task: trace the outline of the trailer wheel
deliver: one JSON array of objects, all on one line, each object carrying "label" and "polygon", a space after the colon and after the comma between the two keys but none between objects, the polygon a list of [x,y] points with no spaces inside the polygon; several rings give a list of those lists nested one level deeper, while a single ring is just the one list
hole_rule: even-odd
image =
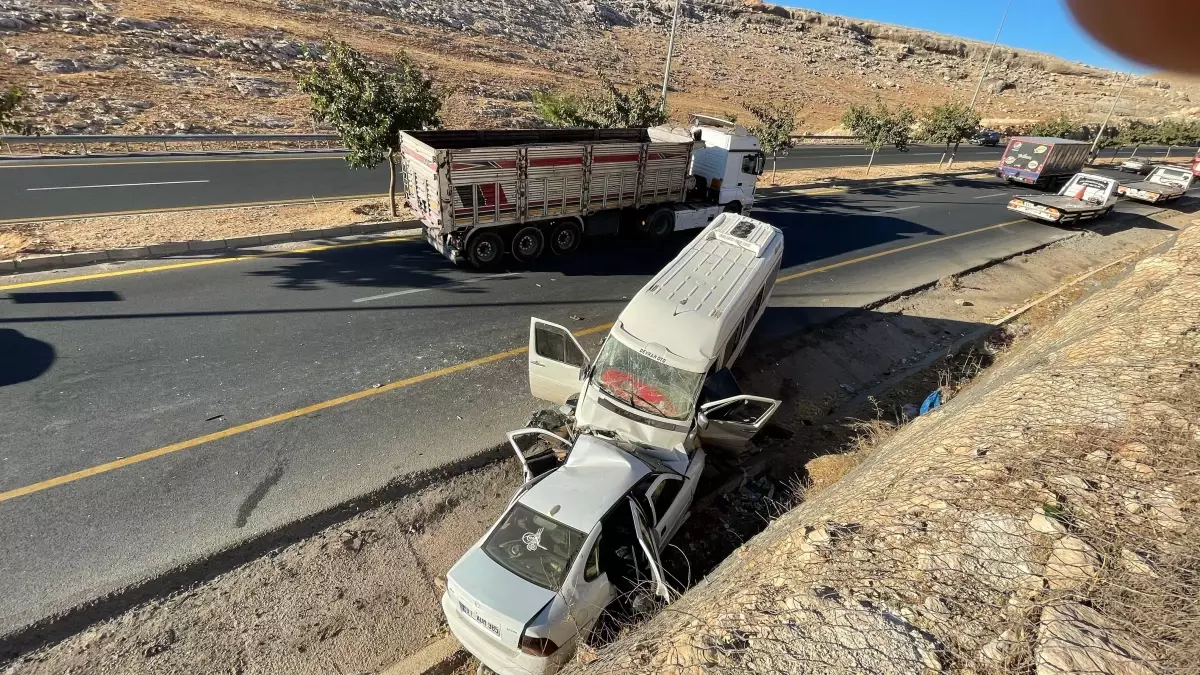
[{"label": "trailer wheel", "polygon": [[484,269],[494,266],[500,259],[503,253],[503,241],[499,235],[494,232],[484,231],[476,234],[467,242],[466,253],[468,259],[475,268]]},{"label": "trailer wheel", "polygon": [[646,217],[641,228],[641,233],[652,239],[658,240],[663,239],[670,235],[674,231],[675,221],[675,215],[673,210],[666,208],[660,208]]},{"label": "trailer wheel", "polygon": [[582,238],[582,233],[578,223],[572,220],[567,220],[553,224],[550,235],[550,250],[556,255],[568,255],[575,252],[579,248]]},{"label": "trailer wheel", "polygon": [[511,251],[514,258],[523,263],[529,263],[535,261],[543,252],[545,245],[545,238],[541,230],[533,226],[527,226],[517,231],[512,239]]},{"label": "trailer wheel", "polygon": [[733,201],[726,204],[723,210],[725,212],[738,214],[742,214],[743,208],[741,201]]}]

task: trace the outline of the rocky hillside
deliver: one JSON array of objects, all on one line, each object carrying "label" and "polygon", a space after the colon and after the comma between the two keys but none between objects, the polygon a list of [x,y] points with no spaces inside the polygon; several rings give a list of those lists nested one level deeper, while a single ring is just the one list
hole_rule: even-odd
[{"label": "rocky hillside", "polygon": [[1184,231],[1169,252],[1140,261],[1127,275],[1068,310],[1057,322],[1033,334],[946,405],[885,438],[851,473],[771,524],[675,604],[571,673],[929,673],[934,672],[1123,675],[1194,673],[1200,668],[1200,577],[1200,227]]},{"label": "rocky hillside", "polygon": [[[653,83],[660,79],[672,3],[660,0],[13,0],[0,0],[0,81],[26,87],[48,132],[223,131],[265,129],[311,130],[306,101],[296,93],[293,75],[303,54],[328,32],[376,55],[404,49],[430,68],[452,94],[446,117],[450,125],[511,126],[532,124],[530,91],[539,88],[587,89],[601,73],[625,83]],[[745,102],[783,98],[804,103],[806,131],[828,131],[848,104],[880,98],[909,103],[969,98],[988,45],[898,27],[734,0],[686,1],[670,102],[676,117],[699,110],[742,113]],[[1017,50],[1001,49],[980,101],[986,117],[996,123],[1050,117],[1061,111],[1098,119],[1119,82],[1114,73]],[[1192,115],[1200,109],[1200,86],[1142,76],[1126,92],[1118,116]]]}]

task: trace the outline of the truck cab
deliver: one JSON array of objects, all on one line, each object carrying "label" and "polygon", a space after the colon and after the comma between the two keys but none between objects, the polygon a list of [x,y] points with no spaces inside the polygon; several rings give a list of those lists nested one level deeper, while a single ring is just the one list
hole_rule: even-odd
[{"label": "truck cab", "polygon": [[691,128],[694,138],[700,142],[694,150],[690,169],[698,190],[703,191],[709,200],[736,213],[748,214],[754,201],[757,178],[763,173],[765,166],[765,157],[757,138],[742,126],[719,118],[702,115],[693,115]]},{"label": "truck cab", "polygon": [[740,393],[729,372],[766,307],[782,259],[783,235],[776,227],[742,216],[724,212],[638,293],[619,316],[595,359],[590,358],[567,328],[535,318],[531,320],[528,363],[531,394],[554,403],[575,402],[575,426],[579,429],[603,429],[659,449],[700,444],[737,449],[743,446],[767,423],[780,401]]}]

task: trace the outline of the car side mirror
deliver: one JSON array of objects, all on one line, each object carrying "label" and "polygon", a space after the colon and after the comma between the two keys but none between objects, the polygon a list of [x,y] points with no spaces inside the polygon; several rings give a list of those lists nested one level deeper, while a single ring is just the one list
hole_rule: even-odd
[{"label": "car side mirror", "polygon": [[696,425],[700,430],[704,430],[708,428],[710,421],[705,412],[699,412],[696,417]]}]

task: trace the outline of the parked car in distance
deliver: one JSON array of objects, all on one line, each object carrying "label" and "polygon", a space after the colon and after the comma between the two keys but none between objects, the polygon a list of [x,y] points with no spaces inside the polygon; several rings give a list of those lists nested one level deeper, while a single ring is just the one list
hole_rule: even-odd
[{"label": "parked car in distance", "polygon": [[[658,556],[687,517],[705,461],[703,448],[662,450],[630,442],[615,435],[585,434],[571,441],[538,427],[511,432],[508,437],[525,469],[527,479],[498,521],[448,572],[441,604],[451,630],[462,645],[488,668],[501,675],[554,673],[573,655],[578,640],[588,635],[606,607],[619,598],[653,594],[668,602],[674,597]],[[550,444],[550,455],[566,453],[565,462],[534,463],[528,456],[531,440]]]},{"label": "parked car in distance", "polygon": [[1130,157],[1121,163],[1118,167],[1119,170],[1125,172],[1131,172],[1143,175],[1149,174],[1152,170],[1154,166],[1152,160],[1146,158],[1136,157]]},{"label": "parked car in distance", "polygon": [[1001,139],[1001,134],[993,130],[982,130],[974,135],[969,141],[972,144],[983,146],[997,146]]}]

